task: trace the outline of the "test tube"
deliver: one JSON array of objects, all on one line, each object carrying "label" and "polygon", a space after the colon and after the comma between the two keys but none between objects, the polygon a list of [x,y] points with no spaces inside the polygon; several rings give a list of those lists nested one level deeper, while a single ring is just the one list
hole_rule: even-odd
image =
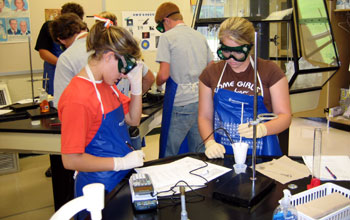
[{"label": "test tube", "polygon": [[321,159],[322,147],[322,129],[320,128],[316,128],[314,129],[314,133],[313,152],[313,173],[312,171],[313,178],[321,179],[320,178]]}]

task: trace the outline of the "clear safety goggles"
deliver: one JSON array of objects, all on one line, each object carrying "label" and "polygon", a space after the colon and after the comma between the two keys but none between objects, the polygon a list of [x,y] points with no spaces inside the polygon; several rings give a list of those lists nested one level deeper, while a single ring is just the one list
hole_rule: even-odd
[{"label": "clear safety goggles", "polygon": [[222,43],[221,42],[221,46],[218,48],[217,53],[218,57],[222,60],[228,60],[231,58],[232,58],[236,61],[240,62],[244,62],[247,58],[251,49],[252,45],[246,44],[239,46],[235,47],[231,47],[227,46]]},{"label": "clear safety goggles", "polygon": [[118,63],[118,68],[119,72],[125,75],[129,73],[131,70],[137,66],[137,62],[135,58],[130,56],[123,56],[119,57],[115,56],[118,58],[119,58]]}]

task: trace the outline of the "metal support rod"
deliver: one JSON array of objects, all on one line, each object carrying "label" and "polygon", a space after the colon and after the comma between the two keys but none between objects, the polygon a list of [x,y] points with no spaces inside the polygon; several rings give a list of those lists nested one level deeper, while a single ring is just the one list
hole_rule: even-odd
[{"label": "metal support rod", "polygon": [[29,55],[30,71],[31,79],[32,95],[32,101],[34,104],[34,83],[33,74],[32,63],[31,48],[31,38],[29,34],[28,39],[29,51]]},{"label": "metal support rod", "polygon": [[255,123],[257,119],[257,71],[258,67],[257,63],[258,53],[258,33],[256,30],[255,34],[255,38],[254,65],[254,102],[253,121],[254,121],[253,126],[253,143],[252,162],[252,171],[253,169],[252,176],[252,180],[255,181],[256,179],[256,166],[255,168],[256,162],[256,129],[257,123]]},{"label": "metal support rod", "polygon": [[184,186],[180,186],[181,203],[181,220],[188,220],[188,218],[186,208],[185,192],[185,188]]}]

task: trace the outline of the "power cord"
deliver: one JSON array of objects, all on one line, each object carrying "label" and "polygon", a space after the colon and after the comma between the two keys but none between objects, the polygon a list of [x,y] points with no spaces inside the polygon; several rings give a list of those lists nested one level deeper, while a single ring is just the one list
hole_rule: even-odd
[{"label": "power cord", "polygon": [[201,185],[189,185],[186,181],[182,180],[179,181],[168,190],[162,191],[152,195],[153,196],[157,196],[161,194],[172,192],[172,195],[168,196],[158,197],[158,200],[170,200],[171,202],[167,204],[165,202],[165,206],[159,207],[157,208],[164,208],[169,206],[181,204],[180,197],[180,195],[176,195],[177,191],[176,192],[176,188],[179,188],[181,186],[187,187],[191,190],[188,192],[192,192],[195,194],[193,195],[187,195],[186,198],[186,202],[193,203],[203,201],[206,197],[195,191],[196,190],[192,187],[206,188],[209,181],[204,177],[201,175],[194,173],[194,172],[204,168],[208,167],[208,163],[204,161],[201,161],[205,164],[188,172],[191,174],[201,178],[205,180],[205,184]]},{"label": "power cord", "polygon": [[217,128],[211,132],[198,146],[197,144],[196,151],[198,152],[200,146],[204,144],[207,139],[217,131],[219,130],[223,130],[227,137],[231,143],[232,144],[236,143],[231,139],[231,138],[228,132],[225,128],[221,127]]}]

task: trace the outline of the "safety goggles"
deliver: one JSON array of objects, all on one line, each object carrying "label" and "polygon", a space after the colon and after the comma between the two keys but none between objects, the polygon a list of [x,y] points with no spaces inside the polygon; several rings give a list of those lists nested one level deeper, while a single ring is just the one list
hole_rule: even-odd
[{"label": "safety goggles", "polygon": [[164,33],[165,32],[164,23],[163,25],[164,20],[163,20],[157,24],[156,28],[160,33]]},{"label": "safety goggles", "polygon": [[228,60],[231,58],[232,58],[236,61],[240,62],[244,62],[248,56],[251,49],[252,45],[246,44],[239,46],[235,47],[231,47],[227,46],[222,43],[221,42],[221,46],[218,48],[217,53],[218,57],[222,60]]},{"label": "safety goggles", "polygon": [[[156,28],[159,32],[164,33],[165,31],[164,23],[164,19],[158,23],[156,27]],[[179,13],[179,11],[175,11],[177,12],[173,12],[166,16],[165,18],[167,18],[175,14]]]},{"label": "safety goggles", "polygon": [[127,75],[132,69],[136,67],[137,64],[136,59],[130,56],[121,56],[118,61],[118,68],[119,72],[125,75]]}]

